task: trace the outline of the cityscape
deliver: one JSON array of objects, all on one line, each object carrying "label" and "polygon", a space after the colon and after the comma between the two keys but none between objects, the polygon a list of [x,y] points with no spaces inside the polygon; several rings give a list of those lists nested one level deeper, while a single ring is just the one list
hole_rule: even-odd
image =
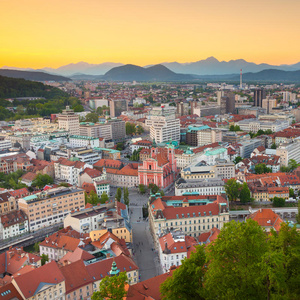
[{"label": "cityscape", "polygon": [[[121,300],[300,299],[300,67],[299,20],[300,2],[287,0],[285,4],[276,2],[271,9],[266,1],[236,5],[233,0],[211,4],[192,0],[188,3],[166,1],[149,3],[134,0],[130,3],[98,1],[55,1],[51,4],[30,0],[26,5],[13,0],[3,2],[3,12],[8,12],[0,21],[4,32],[0,56],[0,300]],[[255,3],[265,12],[265,19],[254,9]],[[280,17],[282,27],[272,21]]]}]

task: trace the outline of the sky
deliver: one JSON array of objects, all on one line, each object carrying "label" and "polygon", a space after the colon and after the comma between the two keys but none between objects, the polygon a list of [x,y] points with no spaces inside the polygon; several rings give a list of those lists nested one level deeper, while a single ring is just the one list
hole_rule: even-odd
[{"label": "sky", "polygon": [[130,63],[140,65],[154,64],[164,62],[193,62],[213,56],[219,60],[244,59],[255,63],[292,64],[300,61],[300,0],[215,0],[211,1],[203,0],[56,0],[0,0],[0,66],[29,67],[33,68],[52,67],[56,68],[60,66],[81,61],[96,64],[106,62]]}]

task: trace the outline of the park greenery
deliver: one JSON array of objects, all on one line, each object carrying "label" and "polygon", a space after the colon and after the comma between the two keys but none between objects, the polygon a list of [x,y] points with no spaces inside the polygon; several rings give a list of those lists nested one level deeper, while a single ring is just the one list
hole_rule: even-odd
[{"label": "park greenery", "polygon": [[172,275],[162,284],[160,288],[163,299],[168,300],[180,299],[185,300],[208,299],[251,299],[255,300],[274,299],[300,299],[300,233],[293,227],[283,222],[278,233],[273,230],[268,235],[257,222],[250,219],[245,222],[238,222],[232,221],[224,225],[217,239],[213,242],[206,246],[196,246],[196,252],[192,253],[189,259],[184,259],[181,266],[174,271]]},{"label": "park greenery", "polygon": [[138,188],[140,193],[143,194],[145,194],[147,190],[147,187],[143,184],[139,184]]},{"label": "park greenery", "polygon": [[236,125],[230,125],[229,130],[232,131],[236,132],[237,131],[241,131],[240,126]]},{"label": "park greenery", "polygon": [[300,166],[300,164],[297,163],[294,159],[290,159],[288,162],[288,166],[281,166],[280,171],[283,172],[291,172],[295,170],[298,166]]},{"label": "park greenery", "polygon": [[49,184],[53,184],[54,181],[52,177],[51,177],[47,174],[38,174],[32,182],[32,185],[33,187],[42,188]]},{"label": "park greenery", "polygon": [[273,206],[276,207],[284,207],[285,205],[285,199],[280,197],[275,197],[270,200],[273,202]]},{"label": "park greenery", "polygon": [[141,152],[142,148],[137,149],[139,150],[134,150],[131,156],[130,155],[130,160],[133,161],[139,161],[140,159],[140,150]]},{"label": "park greenery", "polygon": [[273,133],[272,130],[269,129],[265,130],[266,131],[260,129],[260,131],[259,129],[256,133],[250,132],[249,133],[250,137],[252,138],[257,137],[263,135],[269,135]]},{"label": "park greenery", "polygon": [[254,169],[256,174],[272,173],[272,169],[267,167],[266,164],[262,163],[255,165]]},{"label": "park greenery", "polygon": [[26,184],[20,183],[20,177],[26,173],[22,170],[16,170],[18,171],[7,174],[1,172],[0,175],[0,186],[1,188],[10,189],[20,189],[28,186],[24,185]]}]

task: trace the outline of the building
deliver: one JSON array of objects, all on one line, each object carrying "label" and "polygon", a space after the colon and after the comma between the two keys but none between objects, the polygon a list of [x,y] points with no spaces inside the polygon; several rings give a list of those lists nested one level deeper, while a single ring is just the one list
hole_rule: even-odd
[{"label": "building", "polygon": [[112,118],[120,116],[123,111],[127,111],[128,109],[128,107],[127,100],[123,99],[112,99],[114,100],[110,100],[110,115]]},{"label": "building", "polygon": [[89,99],[89,104],[90,108],[95,109],[93,110],[97,110],[98,106],[99,107],[105,106],[104,105],[108,107],[109,105],[109,101],[106,99]]},{"label": "building", "polygon": [[172,266],[180,266],[183,259],[189,258],[191,252],[196,250],[195,245],[199,244],[195,238],[189,236],[185,236],[183,232],[177,231],[172,231],[164,235],[159,238],[159,249],[158,249],[161,266],[163,273],[168,272]]},{"label": "building", "polygon": [[262,146],[263,141],[260,139],[255,138],[248,141],[241,142],[239,148],[239,156],[241,156],[243,158],[249,158],[254,149],[259,148],[257,147]]},{"label": "building", "polygon": [[112,135],[112,140],[115,142],[122,142],[126,138],[126,134],[125,121],[124,121],[120,119],[112,119],[108,120],[108,122],[109,125],[110,123]]},{"label": "building", "polygon": [[106,141],[108,141],[112,139],[112,128],[110,124],[106,123],[95,123],[81,122],[79,128],[79,135],[93,138],[102,138]]},{"label": "building", "polygon": [[93,184],[95,180],[96,181],[105,180],[107,176],[100,171],[96,169],[89,168],[85,168],[82,172],[79,173],[78,185],[81,187],[84,183],[89,183]]},{"label": "building", "polygon": [[18,199],[19,205],[19,209],[23,211],[27,215],[29,223],[29,227],[30,231],[34,231],[38,229],[62,222],[64,219],[71,211],[84,208],[85,202],[84,190],[75,188],[58,187],[58,188],[49,189],[46,191],[38,193],[22,198]]},{"label": "building", "polygon": [[264,209],[260,208],[255,212],[251,213],[247,218],[247,219],[251,219],[255,221],[261,226],[268,232],[270,232],[272,228],[273,229],[278,232],[280,229],[281,223],[284,222],[279,215],[278,215],[271,209],[266,208]]},{"label": "building", "polygon": [[208,232],[210,229],[215,227],[221,229],[227,221],[229,223],[229,211],[227,201],[222,197],[218,195],[206,196],[177,196],[161,197],[159,195],[151,197],[149,205],[149,220],[150,230],[153,235],[156,242],[160,234],[166,230],[177,229],[184,232],[184,234],[196,237],[204,232]]},{"label": "building", "polygon": [[200,245],[206,245],[212,242],[217,239],[218,235],[219,235],[220,231],[218,228],[214,227],[209,232],[203,233],[199,235],[198,240]]},{"label": "building", "polygon": [[65,299],[70,300],[80,299],[81,300],[90,300],[93,293],[93,284],[94,280],[87,270],[82,259],[62,267],[60,270],[65,279],[65,284],[66,294]]},{"label": "building", "polygon": [[17,211],[12,211],[8,213],[4,214],[0,216],[0,240],[1,240],[21,235],[29,231],[29,227],[27,215],[22,211],[19,211],[15,210]]},{"label": "building", "polygon": [[17,170],[21,170],[26,171],[31,165],[29,156],[28,156],[24,153],[17,153],[19,154],[14,154],[0,157],[0,172],[7,174],[11,173],[12,172],[16,172]]},{"label": "building", "polygon": [[0,195],[0,215],[5,214],[6,214],[12,211],[17,210],[17,202],[14,196],[13,196],[8,192],[2,192]]},{"label": "building", "polygon": [[164,189],[170,186],[176,179],[179,171],[177,167],[174,148],[170,147],[168,148],[160,148],[152,147],[151,152],[151,158],[144,160],[142,165],[138,165],[138,169],[139,183],[149,187],[149,184],[155,184],[160,188]]},{"label": "building", "polygon": [[12,147],[12,143],[11,140],[5,138],[5,136],[0,136],[0,150],[2,151],[10,149]]},{"label": "building", "polygon": [[75,114],[73,109],[69,109],[71,108],[68,106],[66,106],[66,109],[62,111],[62,113],[58,115],[58,119],[59,129],[63,129],[68,131],[71,135],[79,135],[79,116],[76,114]]},{"label": "building", "polygon": [[176,107],[161,105],[161,107],[154,107],[150,113],[151,113],[145,123],[148,128],[150,128],[150,136],[151,140],[155,140],[156,143],[160,143],[172,141],[180,141],[180,120],[176,119],[175,115]]},{"label": "building", "polygon": [[93,148],[100,147],[99,138],[95,138],[86,136],[77,136],[73,135],[69,137],[69,142],[72,147],[86,147]]},{"label": "building", "polygon": [[56,299],[62,300],[65,299],[65,279],[56,262],[51,262],[44,265],[29,272],[13,278],[12,283],[24,300]]},{"label": "building", "polygon": [[176,115],[179,116],[184,116],[189,115],[189,109],[190,111],[189,104],[188,102],[178,102],[176,105]]},{"label": "building", "polygon": [[218,178],[192,179],[185,179],[181,178],[176,181],[175,186],[175,194],[176,196],[187,195],[220,195],[224,193],[224,182],[222,179]]},{"label": "building", "polygon": [[276,151],[276,155],[279,156],[280,156],[280,162],[281,166],[288,166],[288,164],[289,160],[293,159],[298,163],[300,163],[300,143],[297,141],[296,141],[289,144],[282,144],[277,147]]},{"label": "building", "polygon": [[262,107],[262,103],[263,99],[267,98],[266,97],[266,93],[264,89],[255,89],[254,92],[253,98],[254,102],[254,106],[258,107]]},{"label": "building", "polygon": [[272,113],[273,107],[274,109],[277,105],[277,100],[275,99],[270,99],[268,96],[267,98],[262,100],[262,108],[266,109],[266,112],[267,114]]},{"label": "building", "polygon": [[152,146],[152,142],[147,140],[140,140],[135,142],[130,145],[131,153],[133,153],[135,151],[139,150],[140,148],[145,149],[150,149]]},{"label": "building", "polygon": [[240,128],[243,131],[251,132],[255,133],[260,130],[267,131],[265,130],[270,130],[273,132],[277,132],[285,129],[289,127],[289,121],[285,120],[276,120],[272,121],[266,120],[259,119],[261,120],[251,119],[246,119],[240,121],[236,123]]},{"label": "building", "polygon": [[201,126],[195,126],[190,125],[188,128],[186,135],[186,143],[192,146],[198,147],[199,146],[210,144],[217,142],[222,142],[222,131],[218,129],[212,129],[208,126],[207,125]]}]

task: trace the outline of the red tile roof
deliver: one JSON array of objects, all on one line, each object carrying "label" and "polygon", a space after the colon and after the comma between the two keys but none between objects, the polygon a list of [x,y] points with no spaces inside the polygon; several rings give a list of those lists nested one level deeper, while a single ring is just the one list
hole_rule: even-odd
[{"label": "red tile roof", "polygon": [[0,287],[0,299],[3,300],[20,300],[24,299],[22,297],[12,283],[10,283],[4,286]]},{"label": "red tile roof", "polygon": [[16,198],[17,199],[23,197],[28,196],[30,193],[27,188],[21,188],[23,189],[12,190],[14,191],[9,191],[10,195]]},{"label": "red tile roof", "polygon": [[272,209],[259,209],[259,210],[251,214],[246,218],[248,219],[252,219],[258,222],[259,225],[265,227],[272,227],[277,231],[279,231],[281,222],[285,222],[280,218],[280,216],[275,213]]},{"label": "red tile roof", "polygon": [[86,168],[80,173],[80,175],[87,174],[92,178],[96,178],[101,176],[102,174],[102,172],[96,169]]}]

